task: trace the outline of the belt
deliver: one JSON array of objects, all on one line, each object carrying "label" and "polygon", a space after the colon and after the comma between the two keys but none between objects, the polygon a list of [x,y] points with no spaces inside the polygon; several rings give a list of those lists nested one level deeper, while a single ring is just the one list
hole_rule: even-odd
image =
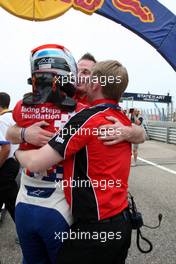
[{"label": "belt", "polygon": [[124,209],[123,211],[116,215],[109,218],[103,219],[98,221],[98,222],[103,223],[115,222],[121,219],[122,218],[123,218],[127,221],[129,218],[129,208]]},{"label": "belt", "polygon": [[126,222],[128,220],[130,216],[129,212],[129,208],[128,207],[126,208],[121,212],[120,213],[109,218],[98,220],[90,220],[84,221],[87,223],[107,223],[114,222],[118,221],[123,218]]}]

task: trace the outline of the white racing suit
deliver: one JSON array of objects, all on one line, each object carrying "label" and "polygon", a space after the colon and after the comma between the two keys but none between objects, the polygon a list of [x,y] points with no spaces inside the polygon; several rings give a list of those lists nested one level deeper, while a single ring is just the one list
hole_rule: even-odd
[{"label": "white racing suit", "polygon": [[[21,185],[17,199],[16,204],[15,222],[24,258],[24,263],[31,264],[52,264],[56,263],[57,253],[62,244],[62,241],[60,233],[68,231],[69,227],[72,223],[71,212],[65,198],[64,191],[61,184],[63,177],[63,169],[62,165],[57,165],[44,172],[38,173],[40,174],[30,172],[24,168],[23,170],[21,180]],[[39,121],[44,120],[50,124],[46,129],[54,132],[63,127],[63,126],[75,112],[71,113],[67,113],[63,112],[51,103],[46,103],[42,105],[28,106],[23,106],[21,101],[19,101],[16,106],[13,112],[13,117],[19,127],[27,127]],[[25,150],[37,148],[27,143],[25,143],[20,146],[21,149]]]}]

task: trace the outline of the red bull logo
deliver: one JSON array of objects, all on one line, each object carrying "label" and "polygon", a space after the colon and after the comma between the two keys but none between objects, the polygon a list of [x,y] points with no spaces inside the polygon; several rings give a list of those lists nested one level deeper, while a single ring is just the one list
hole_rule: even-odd
[{"label": "red bull logo", "polygon": [[[112,0],[112,4],[115,5],[113,6],[123,12],[127,12],[132,14],[132,15],[137,17],[139,18],[141,22],[147,23],[151,23],[155,21],[155,19],[154,15],[149,8],[150,7],[144,6],[143,7],[140,0]],[[61,0],[62,2],[72,4],[73,7],[80,10],[90,14],[101,8],[105,1],[103,0]]]},{"label": "red bull logo", "polygon": [[155,19],[154,15],[151,11],[147,6],[142,6],[141,1],[139,0],[112,0],[113,5],[120,10],[124,12],[128,12],[132,14],[134,16],[138,17],[142,22],[147,23],[151,23],[155,21]]},{"label": "red bull logo", "polygon": [[[154,15],[150,9],[150,8],[146,6],[142,6],[141,1],[142,0],[112,0],[112,3],[114,7],[123,12],[127,12],[130,13],[140,19],[141,22],[146,23],[151,23],[155,21],[155,19]],[[54,3],[60,5],[61,5],[60,8],[65,5],[65,9],[70,8],[71,6],[75,8],[88,14],[92,14],[93,13],[102,7],[105,2],[105,0],[53,0],[52,3],[56,2]],[[47,0],[38,0],[41,2],[47,2]],[[50,0],[50,4],[51,2],[51,0]]]},{"label": "red bull logo", "polygon": [[83,11],[90,14],[101,8],[104,3],[104,0],[60,0],[63,2],[67,3],[72,4],[72,6],[76,9],[80,9],[78,10]]}]

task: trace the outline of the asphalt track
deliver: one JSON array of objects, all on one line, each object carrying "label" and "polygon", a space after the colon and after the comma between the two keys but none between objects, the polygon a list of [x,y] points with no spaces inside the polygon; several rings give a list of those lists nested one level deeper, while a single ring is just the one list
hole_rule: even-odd
[{"label": "asphalt track", "polygon": [[[176,146],[152,141],[148,141],[141,145],[140,144],[138,166],[131,169],[129,188],[136,201],[138,209],[142,212],[145,224],[150,225],[157,225],[158,222],[157,217],[159,213],[163,213],[163,218],[160,229],[152,230],[146,228],[142,228],[143,235],[151,240],[153,247],[153,251],[148,254],[141,254],[136,247],[136,231],[133,231],[132,245],[130,249],[127,264],[176,264]],[[19,246],[15,244],[15,228],[10,218],[7,214],[5,220],[0,227],[0,264],[21,264],[21,252]],[[143,244],[141,245],[145,246],[147,245]]]}]

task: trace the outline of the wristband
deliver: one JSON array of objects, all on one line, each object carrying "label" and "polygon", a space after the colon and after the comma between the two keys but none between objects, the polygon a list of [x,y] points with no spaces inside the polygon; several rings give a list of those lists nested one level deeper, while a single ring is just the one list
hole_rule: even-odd
[{"label": "wristband", "polygon": [[20,137],[21,135],[21,141],[25,143],[26,142],[25,139],[25,134],[26,128],[21,128]]},{"label": "wristband", "polygon": [[10,143],[10,141],[5,140],[7,141],[1,141],[0,139],[0,146],[3,145],[9,145]]}]

